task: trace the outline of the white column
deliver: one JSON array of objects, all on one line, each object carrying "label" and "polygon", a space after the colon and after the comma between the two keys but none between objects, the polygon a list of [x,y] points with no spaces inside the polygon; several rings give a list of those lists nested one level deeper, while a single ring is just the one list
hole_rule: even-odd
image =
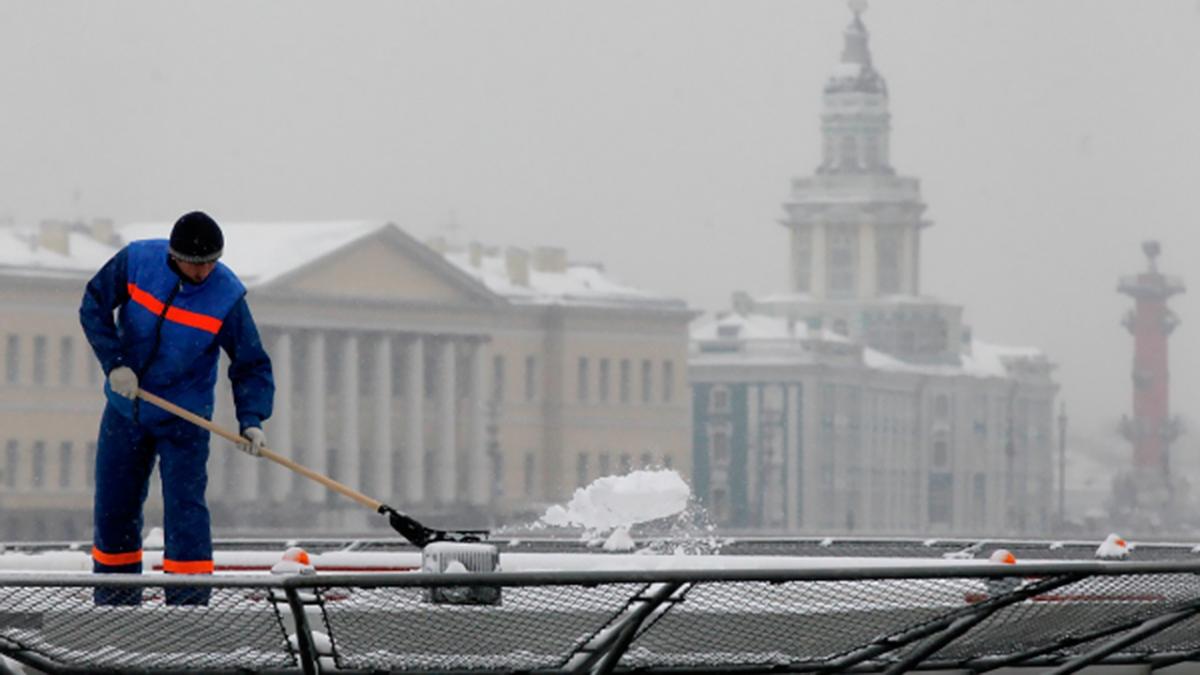
[{"label": "white column", "polygon": [[801,386],[787,385],[790,393],[786,398],[787,405],[783,413],[787,432],[787,445],[784,449],[786,456],[783,466],[786,473],[784,479],[786,494],[784,502],[785,512],[783,522],[789,531],[798,530],[801,526],[797,513],[801,503],[799,498],[802,487],[799,481],[799,475],[802,468],[801,452],[812,449],[804,444],[804,432],[807,426],[799,416],[800,405],[807,405],[807,400],[801,397],[812,395],[807,391],[803,390]]},{"label": "white column", "polygon": [[470,435],[466,470],[469,482],[468,500],[470,504],[479,506],[487,503],[490,495],[486,429],[487,421],[487,387],[485,383],[485,350],[483,341],[476,341],[471,348],[470,358],[469,399]]},{"label": "white column", "polygon": [[425,500],[424,401],[425,394],[424,353],[424,340],[420,337],[415,337],[405,345],[405,376],[404,407],[405,443],[402,467],[402,478],[403,492],[401,500],[406,503],[418,503]]},{"label": "white column", "polygon": [[356,335],[349,334],[343,337],[340,364],[340,414],[339,463],[342,465],[335,468],[338,476],[347,484],[353,486],[361,485],[360,465],[359,402],[359,356],[358,339]]},{"label": "white column", "polygon": [[[273,414],[266,427],[268,446],[275,452],[289,458],[293,458],[292,409],[293,375],[292,366],[292,338],[290,333],[280,332],[275,341],[272,357],[272,368],[276,386]],[[281,468],[263,469],[269,471],[271,489],[270,494],[274,502],[285,502],[288,496],[292,480],[289,472]]]},{"label": "white column", "polygon": [[384,333],[376,338],[374,346],[373,373],[373,444],[371,468],[371,488],[377,499],[388,501],[394,489],[392,478],[393,474],[391,426],[392,422],[392,346],[391,335]]},{"label": "white column", "polygon": [[[326,352],[326,344],[325,335],[317,330],[308,334],[307,345],[305,400],[306,419],[305,423],[304,456],[301,463],[318,473],[327,474],[327,452],[325,416],[326,400]],[[301,491],[306,501],[320,502],[325,500],[327,488],[316,482],[301,478],[304,486]]]},{"label": "white column", "polygon": [[760,512],[759,506],[763,503],[764,497],[762,488],[758,480],[759,463],[762,459],[763,445],[761,434],[763,387],[758,384],[749,384],[747,388],[746,424],[747,436],[744,476],[747,501],[747,515],[751,525],[761,525],[754,520]]},{"label": "white column", "polygon": [[878,296],[877,275],[877,255],[876,226],[870,220],[860,224],[858,235],[859,250],[858,261],[858,291],[857,296],[861,298],[872,298]]},{"label": "white column", "polygon": [[448,504],[455,500],[458,479],[456,424],[456,343],[450,339],[443,339],[437,347],[437,382],[436,391],[437,413],[437,450],[434,456],[434,478],[435,498],[439,503]]}]

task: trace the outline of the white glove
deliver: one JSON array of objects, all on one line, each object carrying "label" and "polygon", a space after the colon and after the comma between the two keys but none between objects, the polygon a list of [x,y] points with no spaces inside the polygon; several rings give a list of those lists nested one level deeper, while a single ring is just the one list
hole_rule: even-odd
[{"label": "white glove", "polygon": [[130,368],[125,366],[121,366],[113,369],[109,374],[108,381],[113,392],[130,399],[136,398],[138,390],[138,378],[135,372]]},{"label": "white glove", "polygon": [[261,456],[261,451],[266,445],[266,439],[265,434],[261,428],[257,427],[248,427],[241,433],[244,438],[244,442],[238,443],[237,447],[243,451],[253,456]]}]

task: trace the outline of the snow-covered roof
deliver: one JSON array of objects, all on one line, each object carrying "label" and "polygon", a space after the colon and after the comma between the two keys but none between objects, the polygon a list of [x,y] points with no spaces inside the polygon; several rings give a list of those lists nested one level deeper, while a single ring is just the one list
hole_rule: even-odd
[{"label": "snow-covered roof", "polygon": [[444,257],[463,271],[480,281],[489,289],[513,302],[525,304],[570,304],[604,306],[625,305],[648,305],[682,309],[687,306],[682,300],[623,285],[610,278],[595,264],[566,263],[559,269],[538,269],[536,265],[529,265],[527,283],[523,283],[509,275],[507,259],[502,252],[480,253],[477,264],[472,264],[472,257],[467,249],[448,251]]},{"label": "snow-covered roof", "polygon": [[117,251],[116,247],[100,242],[83,231],[71,231],[66,233],[68,253],[64,254],[40,242],[37,228],[0,227],[0,268],[31,276],[74,276],[84,273],[92,273]]},{"label": "snow-covered roof", "polygon": [[[387,228],[403,233],[397,225],[382,221],[358,220],[314,222],[228,222],[221,225],[225,241],[223,260],[249,287],[262,286]],[[525,304],[558,304],[600,306],[651,307],[663,309],[686,309],[685,301],[617,283],[596,264],[565,263],[558,269],[547,269],[523,260],[529,271],[525,280],[511,278],[504,255],[482,255],[475,266],[465,248],[442,253],[452,267],[482,283],[488,290],[513,302]],[[39,227],[0,226],[0,272],[29,276],[89,277],[124,244],[135,240],[168,238],[172,224],[167,222],[141,222],[116,226],[114,243],[99,242],[85,224],[63,224],[67,254],[42,244]]]},{"label": "snow-covered roof", "polygon": [[[222,224],[221,228],[225,239],[225,252],[222,259],[248,286],[263,285],[382,229],[397,226],[379,221],[330,221],[326,222],[238,222]],[[164,223],[135,223],[118,227],[118,232],[124,242],[142,239],[167,238],[172,225]]]},{"label": "snow-covered roof", "polygon": [[1001,378],[1011,376],[1009,365],[1020,360],[1047,362],[1046,354],[1038,348],[995,345],[973,339],[959,355],[959,364],[914,364],[858,343],[846,336],[825,328],[814,330],[807,327],[804,323],[769,315],[731,313],[703,319],[693,324],[691,339],[697,345],[739,345],[740,349],[714,350],[701,356],[707,362],[724,365],[774,363],[779,365],[802,363],[812,360],[812,345],[818,343],[851,346],[861,349],[863,367],[883,371],[948,376],[996,377]]}]

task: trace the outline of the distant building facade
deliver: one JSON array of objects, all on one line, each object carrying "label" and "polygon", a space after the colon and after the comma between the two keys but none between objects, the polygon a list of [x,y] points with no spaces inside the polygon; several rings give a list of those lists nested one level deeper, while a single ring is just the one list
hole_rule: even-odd
[{"label": "distant building facade", "polygon": [[962,322],[962,308],[920,293],[920,234],[927,227],[917,179],[896,175],[890,160],[890,117],[886,84],[871,62],[866,29],[857,11],[845,32],[843,57],[824,89],[823,156],[814,176],[794,179],[783,225],[790,231],[790,289],[761,299],[735,293],[732,311],[695,324],[689,368],[693,399],[693,485],[719,523],[730,527],[832,533],[1039,532],[1051,526],[1053,495],[1053,400],[1057,391],[1048,359],[1038,349],[997,347],[976,341]]},{"label": "distant building facade", "polygon": [[[246,281],[252,308],[274,365],[277,387],[274,416],[265,424],[270,448],[437,525],[489,525],[504,517],[531,517],[597,477],[652,464],[690,472],[688,399],[686,386],[687,324],[695,316],[682,301],[617,285],[596,266],[572,264],[562,248],[504,249],[419,242],[394,225],[381,223],[226,224],[226,262]],[[170,225],[45,223],[35,232],[0,227],[0,306],[6,371],[0,391],[0,440],[6,448],[0,470],[0,535],[8,539],[89,538],[92,480],[103,376],[78,325],[77,310],[84,283],[125,241],[168,234]],[[346,533],[386,527],[386,522],[336,494],[271,463],[246,457],[214,439],[208,493],[216,528],[264,531],[273,527]],[[223,358],[215,421],[236,429]]]}]

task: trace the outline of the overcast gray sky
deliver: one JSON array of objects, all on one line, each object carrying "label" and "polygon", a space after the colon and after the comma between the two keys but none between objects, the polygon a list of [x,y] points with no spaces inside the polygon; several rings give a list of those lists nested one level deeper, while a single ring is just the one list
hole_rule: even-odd
[{"label": "overcast gray sky", "polygon": [[[849,12],[841,0],[687,0],[352,2],[63,2],[0,0],[0,215],[27,224],[51,216],[171,221],[186,209],[203,208],[222,220],[383,218],[424,236],[457,221],[459,235],[502,244],[567,246],[573,258],[600,260],[622,281],[681,296],[700,309],[721,309],[735,288],[761,294],[785,288],[785,232],[778,224],[791,176],[810,174],[818,161],[820,88],[838,57]],[[1200,5],[1196,0],[876,0],[865,15],[876,63],[891,87],[894,166],[920,178],[933,226],[923,240],[923,291],[962,304],[978,338],[1045,348],[1054,360],[1077,431],[1102,438],[1128,408],[1131,340],[1117,322],[1129,302],[1114,292],[1117,277],[1143,268],[1139,243],[1150,236],[1163,240],[1162,267],[1193,282],[1197,290],[1172,303],[1184,322],[1172,340],[1175,407],[1194,427],[1180,451],[1200,452],[1200,273],[1190,263],[1200,254]]]}]

